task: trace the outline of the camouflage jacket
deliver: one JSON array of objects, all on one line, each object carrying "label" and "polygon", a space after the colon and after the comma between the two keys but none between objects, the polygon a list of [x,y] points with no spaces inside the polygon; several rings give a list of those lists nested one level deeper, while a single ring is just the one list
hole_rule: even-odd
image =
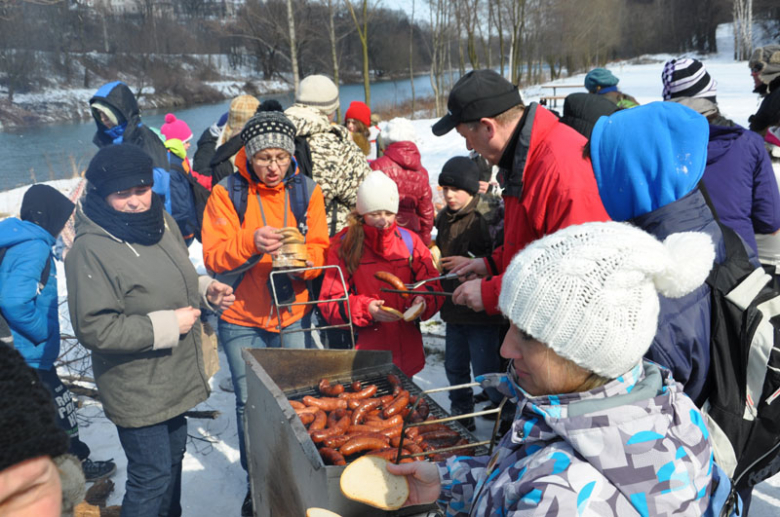
[{"label": "camouflage jacket", "polygon": [[346,226],[348,215],[355,205],[358,186],[371,170],[364,154],[349,138],[349,132],[345,127],[330,123],[327,118],[316,109],[300,104],[295,104],[286,110],[285,114],[296,126],[297,136],[305,137],[310,148],[313,165],[312,175],[315,182],[320,185],[323,192],[328,222],[329,234],[332,236]]},{"label": "camouflage jacket", "polygon": [[505,375],[494,374],[484,377],[501,381],[492,383],[502,392],[520,394],[517,418],[492,457],[454,457],[438,465],[443,488],[439,503],[445,506],[448,516],[590,515],[597,516],[631,516],[702,515],[708,507],[712,487],[713,455],[702,415],[673,379],[669,371],[646,360],[626,374],[601,387],[587,392],[529,398]]}]

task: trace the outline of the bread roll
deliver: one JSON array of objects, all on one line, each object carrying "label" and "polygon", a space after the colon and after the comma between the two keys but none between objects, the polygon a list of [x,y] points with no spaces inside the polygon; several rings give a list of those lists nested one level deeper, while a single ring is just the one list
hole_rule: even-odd
[{"label": "bread roll", "polygon": [[424,311],[425,307],[425,302],[413,305],[403,313],[403,320],[407,322],[413,321],[420,317]]},{"label": "bread roll", "polygon": [[306,512],[306,517],[341,517],[340,515],[333,512],[329,510],[321,508],[309,508]]},{"label": "bread roll", "polygon": [[405,477],[391,474],[386,470],[387,460],[376,456],[363,456],[348,465],[344,470],[340,479],[340,488],[345,497],[384,510],[395,510],[401,507],[409,497],[409,486]]},{"label": "bread roll", "polygon": [[395,315],[400,319],[403,319],[404,315],[404,314],[397,310],[391,307],[382,305],[381,307],[380,305],[380,309]]}]

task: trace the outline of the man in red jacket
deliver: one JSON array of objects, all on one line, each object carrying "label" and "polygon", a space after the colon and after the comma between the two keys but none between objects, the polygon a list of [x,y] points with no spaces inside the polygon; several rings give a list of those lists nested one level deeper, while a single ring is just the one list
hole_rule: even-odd
[{"label": "man in red jacket", "polygon": [[466,139],[467,149],[476,151],[491,163],[500,166],[499,178],[505,204],[505,223],[504,244],[496,249],[491,256],[473,259],[454,270],[462,276],[473,275],[481,277],[466,281],[455,290],[452,301],[478,311],[484,310],[489,314],[498,314],[498,300],[503,274],[515,254],[531,242],[565,227],[592,221],[608,221],[609,217],[602,204],[590,161],[581,155],[586,139],[574,130],[558,121],[556,116],[535,102],[525,106],[516,87],[493,70],[476,70],[466,74],[453,87],[448,100],[448,113],[433,126],[433,133],[439,137],[454,129]]}]

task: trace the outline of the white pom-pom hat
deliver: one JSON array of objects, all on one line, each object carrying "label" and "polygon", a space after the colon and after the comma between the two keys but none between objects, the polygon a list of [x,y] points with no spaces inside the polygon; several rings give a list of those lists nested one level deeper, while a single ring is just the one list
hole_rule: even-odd
[{"label": "white pom-pom hat", "polygon": [[656,333],[659,310],[659,294],[672,298],[682,297],[703,285],[716,258],[711,236],[697,231],[672,234],[662,243],[647,233],[626,223],[606,222],[571,226],[532,243],[515,256],[503,277],[499,305],[502,312],[519,328],[548,346],[559,355],[590,371],[607,378],[615,378],[631,370],[648,350]]}]

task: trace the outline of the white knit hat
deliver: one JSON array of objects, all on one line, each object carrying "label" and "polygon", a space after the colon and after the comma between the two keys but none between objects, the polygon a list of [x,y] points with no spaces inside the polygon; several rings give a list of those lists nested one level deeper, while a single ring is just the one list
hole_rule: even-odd
[{"label": "white knit hat", "polygon": [[399,201],[398,189],[396,183],[382,172],[377,170],[369,173],[359,187],[357,194],[356,208],[359,215],[381,210],[386,210],[394,213],[398,213]]},{"label": "white knit hat", "polygon": [[325,76],[321,75],[312,75],[303,79],[300,83],[298,93],[295,99],[296,103],[306,105],[317,109],[325,115],[329,115],[337,110],[339,106],[339,93],[338,88],[332,80]]},{"label": "white knit hat", "polygon": [[714,246],[709,235],[698,232],[673,233],[662,243],[649,234],[626,223],[606,222],[571,226],[532,243],[514,257],[503,278],[499,303],[501,311],[518,327],[552,349],[559,355],[592,372],[611,379],[626,373],[638,363],[650,346],[656,333],[659,310],[659,294],[673,298],[682,297],[701,285],[706,279],[715,258]]},{"label": "white knit hat", "polygon": [[402,118],[394,118],[383,125],[377,138],[380,149],[384,149],[392,143],[407,141],[417,144],[417,135],[413,125],[408,119]]}]

